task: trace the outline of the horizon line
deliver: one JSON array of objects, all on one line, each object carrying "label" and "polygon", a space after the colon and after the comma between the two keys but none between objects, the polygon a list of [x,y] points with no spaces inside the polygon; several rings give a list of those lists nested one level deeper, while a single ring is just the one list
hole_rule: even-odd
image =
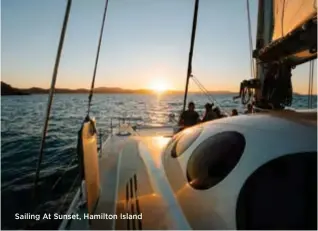
[{"label": "horizon line", "polygon": [[[131,91],[138,91],[145,90],[157,92],[156,91],[155,89],[147,88],[126,88],[115,86],[97,86],[99,87],[94,87],[94,89],[103,88],[113,89],[117,89]],[[2,83],[9,85],[13,88],[15,88],[21,90],[26,90],[34,88],[45,90],[50,90],[50,88],[49,87],[45,88],[36,86],[24,87],[16,87],[9,83],[1,80],[1,84]],[[60,87],[55,87],[55,89],[72,90],[85,90],[89,91],[91,89],[89,88],[82,87],[78,88]],[[236,92],[229,90],[208,90],[208,92],[221,92],[236,93]],[[162,92],[184,92],[184,90],[171,89],[167,89]],[[187,91],[194,93],[200,92],[202,91],[197,90],[199,91]]]},{"label": "horizon line", "polygon": [[[146,88],[131,89],[127,88],[117,87],[111,86],[113,87],[107,86],[100,86],[98,87],[94,87],[94,89],[103,88],[113,89],[117,89],[125,91],[151,91],[155,93],[156,93],[156,89]],[[28,90],[34,88],[40,89],[43,90],[50,90],[50,88],[44,88],[35,86],[20,88],[15,87],[11,84],[3,81],[0,82],[8,85],[18,90]],[[80,88],[75,88],[59,87],[55,87],[55,89],[57,89],[62,90],[60,89],[67,90],[75,91],[78,90],[84,90],[88,91],[91,89],[82,87]],[[228,90],[208,90],[206,91],[210,93],[217,92],[223,93],[221,92],[232,94],[239,94],[239,92]],[[161,92],[164,94],[165,93],[183,93],[184,91],[185,90],[167,89]],[[187,92],[192,93],[201,93],[203,92],[199,90],[197,91],[190,90]],[[293,92],[293,94],[304,95],[309,95],[305,93]],[[318,94],[314,94],[312,95],[317,96]],[[100,92],[96,92],[97,95]]]}]

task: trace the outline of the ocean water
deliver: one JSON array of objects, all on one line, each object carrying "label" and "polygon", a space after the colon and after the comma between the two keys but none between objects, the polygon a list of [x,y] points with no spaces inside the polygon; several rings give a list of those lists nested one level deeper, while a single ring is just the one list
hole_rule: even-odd
[{"label": "ocean water", "polygon": [[[83,94],[59,94],[54,97],[45,149],[41,167],[39,186],[35,199],[33,199],[33,184],[45,115],[48,95],[14,96],[1,96],[1,208],[1,229],[57,229],[60,221],[52,220],[25,220],[15,219],[15,214],[35,214],[52,213],[57,212],[62,213],[66,211],[79,184],[76,155],[77,133],[86,114],[88,96]],[[177,115],[181,111],[183,103],[183,95],[142,95],[120,94],[95,94],[90,114],[96,118],[98,128],[105,134],[110,124],[110,117],[117,116],[135,116],[142,117],[145,123],[149,125],[169,124],[169,114],[173,113]],[[235,107],[241,112],[245,109],[238,102],[233,102],[232,95],[213,95],[214,99],[221,105],[223,109],[229,111]],[[194,101],[198,112],[202,115],[204,110],[204,104],[208,101],[206,96],[190,94],[188,99]],[[292,108],[307,108],[308,102],[308,96],[294,96]],[[314,106],[317,106],[317,97],[314,97]]]}]

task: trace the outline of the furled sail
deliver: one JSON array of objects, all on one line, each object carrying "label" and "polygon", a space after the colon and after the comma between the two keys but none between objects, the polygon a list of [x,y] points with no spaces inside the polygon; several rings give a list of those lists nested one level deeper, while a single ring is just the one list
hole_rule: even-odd
[{"label": "furled sail", "polygon": [[297,28],[313,17],[317,14],[317,0],[275,0],[273,1],[274,29],[273,34],[272,41],[279,39],[283,37]]}]

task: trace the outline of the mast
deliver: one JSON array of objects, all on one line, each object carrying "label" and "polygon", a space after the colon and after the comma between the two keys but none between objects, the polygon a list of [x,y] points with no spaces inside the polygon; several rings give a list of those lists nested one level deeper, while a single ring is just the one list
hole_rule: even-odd
[{"label": "mast", "polygon": [[191,41],[189,56],[188,63],[187,77],[186,82],[184,98],[183,107],[183,111],[185,111],[186,104],[188,91],[189,80],[191,76],[192,72],[192,63],[193,51],[195,39],[196,30],[197,18],[198,8],[199,4],[199,0],[195,0],[194,14],[192,30]]},{"label": "mast", "polygon": [[[274,2],[273,1],[259,0],[258,11],[256,39],[256,50],[259,50],[263,48],[268,45],[271,41],[271,34],[272,36],[271,26],[274,22],[273,23],[272,11]],[[265,79],[265,75],[267,71],[267,67],[266,63],[262,63],[259,59],[256,59],[256,78],[259,82],[260,83],[258,87],[256,87],[255,92],[255,101],[258,102],[263,98],[262,93],[264,84],[263,84]]]}]

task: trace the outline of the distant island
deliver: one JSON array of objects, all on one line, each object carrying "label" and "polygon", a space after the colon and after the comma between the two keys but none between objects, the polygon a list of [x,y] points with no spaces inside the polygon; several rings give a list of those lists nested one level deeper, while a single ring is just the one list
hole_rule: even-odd
[{"label": "distant island", "polygon": [[[49,93],[49,89],[45,89],[34,87],[26,89],[23,89],[15,88],[8,84],[1,81],[1,95],[20,95],[43,94],[47,94]],[[99,94],[152,94],[156,93],[152,90],[148,89],[136,89],[138,90],[125,89],[114,87],[98,87],[94,89],[94,93]],[[90,90],[82,88],[78,89],[70,89],[58,88],[54,90],[56,94],[81,94],[85,93],[88,94]],[[227,91],[212,91],[211,94],[233,94],[233,92]],[[178,91],[168,90],[163,93],[166,94],[183,94],[183,91]],[[190,92],[193,93],[199,93],[197,92]]]},{"label": "distant island", "polygon": [[24,91],[16,88],[10,87],[12,86],[1,81],[1,95],[29,95],[30,93]]}]

